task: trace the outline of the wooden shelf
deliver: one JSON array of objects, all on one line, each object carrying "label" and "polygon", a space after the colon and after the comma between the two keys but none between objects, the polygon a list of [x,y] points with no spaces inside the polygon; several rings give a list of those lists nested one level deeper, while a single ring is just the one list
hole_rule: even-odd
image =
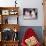
[{"label": "wooden shelf", "polygon": [[[19,30],[20,28],[19,24],[18,24],[18,17],[20,16],[18,15],[18,9],[19,9],[19,7],[0,7],[0,14],[1,16],[0,16],[1,24],[0,24],[0,32],[2,33],[4,29],[8,28],[8,29],[12,29],[10,31],[13,30],[15,34],[15,28],[17,33],[18,33]],[[18,46],[18,43],[19,42],[18,39],[17,39],[17,41],[13,41],[14,40],[4,41],[4,40],[2,40],[3,37],[1,37],[0,46]],[[17,19],[17,24],[10,24],[8,23],[7,16],[15,16],[13,18],[17,16],[16,20]],[[13,12],[13,14],[9,12]],[[15,14],[16,11],[17,13]],[[6,18],[6,21],[5,18]],[[15,19],[12,19],[15,20]],[[1,35],[2,36],[2,34]],[[12,35],[14,35],[12,34]],[[2,11],[3,11],[3,12]],[[7,22],[7,23],[6,22]],[[16,34],[17,35],[17,34]],[[14,37],[13,37],[14,38]],[[18,37],[17,38],[18,38]]]},{"label": "wooden shelf", "polygon": [[0,10],[6,10],[9,9],[7,10],[11,9],[10,10],[14,9],[18,10],[19,7],[0,7]]},{"label": "wooden shelf", "polygon": [[[0,11],[1,19],[0,17],[1,21],[1,25],[2,24],[6,23],[5,24],[7,23],[8,25],[8,16],[12,16],[11,17],[13,16],[16,17],[17,15],[17,20],[15,22],[17,21],[17,25],[18,23],[18,15],[19,17],[18,12],[19,7],[0,7]],[[12,12],[13,12],[13,14],[9,13]],[[15,15],[14,12],[17,12]],[[6,20],[5,18],[6,16]],[[11,22],[12,22],[12,21],[11,20]]]},{"label": "wooden shelf", "polygon": [[16,24],[2,24],[1,26],[1,30],[5,29],[6,28],[12,29],[14,31],[15,28],[18,32],[20,28],[19,24],[14,25]]},{"label": "wooden shelf", "polygon": [[16,41],[4,41],[6,42],[3,41],[2,43],[2,40],[0,45],[5,46],[18,46],[18,43],[20,42]]}]

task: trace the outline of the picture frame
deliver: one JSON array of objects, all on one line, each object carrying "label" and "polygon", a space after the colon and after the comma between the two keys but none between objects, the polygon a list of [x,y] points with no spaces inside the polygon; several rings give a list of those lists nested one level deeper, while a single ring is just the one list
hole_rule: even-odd
[{"label": "picture frame", "polygon": [[38,17],[37,18],[38,14],[38,9],[36,8],[23,8],[23,18],[26,20],[36,20]]},{"label": "picture frame", "polygon": [[14,12],[12,11],[11,10],[10,15],[15,15],[19,12]]},{"label": "picture frame", "polygon": [[2,15],[9,15],[9,10],[2,10]]}]

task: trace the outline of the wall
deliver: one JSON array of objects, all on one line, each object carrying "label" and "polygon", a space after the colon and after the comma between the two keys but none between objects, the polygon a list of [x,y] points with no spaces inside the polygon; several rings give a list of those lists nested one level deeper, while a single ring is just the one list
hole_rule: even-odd
[{"label": "wall", "polygon": [[[43,7],[42,4],[42,0],[26,0],[28,1],[24,0],[23,3],[22,5],[21,3],[21,7],[22,7],[20,11],[20,12],[22,16],[20,16],[20,22],[22,26],[43,26],[43,9],[42,11]],[[22,9],[24,8],[37,8],[38,10],[38,19],[36,20],[25,20],[24,21],[22,12],[23,10]],[[26,22],[27,22],[27,23],[26,24]]]},{"label": "wall", "polygon": [[[17,1],[18,5],[16,6],[19,6],[19,16],[20,14],[19,20],[19,24],[22,26],[43,26],[44,22],[43,24],[43,19],[44,15],[43,17],[43,11],[42,0],[20,0],[22,1],[18,0]],[[38,18],[35,20],[24,20],[23,17],[23,8],[37,8],[38,10]],[[6,6],[4,7],[15,6],[15,5],[14,1],[16,0],[8,0],[10,1],[6,0],[0,0],[0,6],[2,7]],[[26,24],[26,22],[27,22],[27,23]]]}]

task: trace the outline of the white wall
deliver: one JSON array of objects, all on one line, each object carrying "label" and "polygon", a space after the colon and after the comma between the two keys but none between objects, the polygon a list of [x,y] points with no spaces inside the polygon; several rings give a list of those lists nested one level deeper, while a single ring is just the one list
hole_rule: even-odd
[{"label": "white wall", "polygon": [[5,7],[14,6],[15,3],[13,2],[16,0],[0,0],[0,5],[1,7]]},{"label": "white wall", "polygon": [[[19,8],[20,6],[19,11],[19,16],[20,14],[19,20],[19,24],[22,26],[43,26],[43,19],[44,15],[43,17],[43,11],[42,0],[17,0],[18,4]],[[23,17],[23,8],[37,8],[38,10],[38,19],[36,20],[24,20]],[[0,0],[0,6],[4,7],[5,5],[5,7],[10,6],[14,6],[15,5],[14,1],[16,0]]]},{"label": "white wall", "polygon": [[25,8],[37,8],[38,10],[38,19],[36,20],[25,20],[23,19],[22,15],[23,16],[21,11],[20,11],[22,16],[21,15],[20,17],[20,21],[21,25],[28,26],[43,26],[43,19],[44,15],[43,17],[43,11],[42,0],[24,0],[23,3],[22,5],[21,3],[21,7],[23,8],[20,9]]}]

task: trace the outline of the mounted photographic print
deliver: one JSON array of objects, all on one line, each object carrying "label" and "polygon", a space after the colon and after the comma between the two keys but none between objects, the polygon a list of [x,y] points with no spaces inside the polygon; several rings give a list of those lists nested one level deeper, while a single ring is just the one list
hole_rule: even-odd
[{"label": "mounted photographic print", "polygon": [[29,20],[27,19],[32,20],[33,20],[37,19],[38,13],[38,9],[36,8],[23,8],[23,16],[25,20]]},{"label": "mounted photographic print", "polygon": [[9,10],[2,10],[2,15],[9,15]]}]

